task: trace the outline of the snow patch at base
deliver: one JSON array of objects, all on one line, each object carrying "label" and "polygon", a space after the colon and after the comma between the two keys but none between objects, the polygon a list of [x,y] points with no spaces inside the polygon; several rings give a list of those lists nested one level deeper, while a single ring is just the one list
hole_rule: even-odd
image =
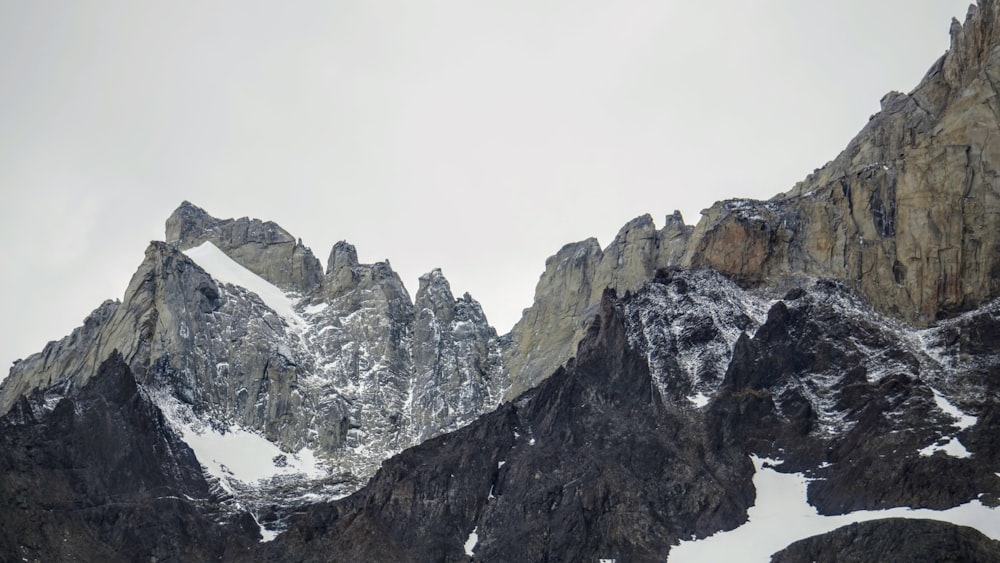
[{"label": "snow patch at base", "polygon": [[294,453],[283,452],[277,445],[258,434],[233,425],[223,429],[218,429],[200,421],[183,405],[161,400],[161,409],[173,428],[191,449],[208,474],[218,479],[221,486],[231,493],[233,489],[230,482],[235,481],[248,485],[286,475],[300,475],[312,479],[324,478],[330,472],[317,460],[312,449],[304,448]]},{"label": "snow patch at base", "polygon": [[815,508],[807,503],[806,492],[808,480],[802,473],[781,474],[770,467],[779,461],[751,456],[756,471],[753,480],[756,491],[756,502],[748,511],[748,521],[736,529],[699,540],[682,541],[670,550],[667,562],[672,563],[720,561],[768,562],[772,554],[801,539],[825,533],[849,524],[884,518],[916,518],[936,520],[974,528],[993,539],[1000,539],[1000,510],[984,506],[977,500],[943,511],[902,507],[876,511],[858,511],[842,515],[828,516],[819,515]]}]

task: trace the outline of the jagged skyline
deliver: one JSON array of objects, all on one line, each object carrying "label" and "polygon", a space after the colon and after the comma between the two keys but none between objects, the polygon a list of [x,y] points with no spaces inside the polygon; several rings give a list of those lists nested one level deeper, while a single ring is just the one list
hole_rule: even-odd
[{"label": "jagged skyline", "polygon": [[697,221],[697,211],[720,198],[768,197],[786,189],[834,156],[858,130],[887,90],[910,90],[948,45],[947,17],[963,19],[967,2],[893,2],[867,5],[857,2],[818,7],[779,2],[763,9],[725,1],[708,7],[543,3],[526,13],[499,6],[474,9],[451,3],[373,11],[362,7],[303,5],[279,14],[227,5],[153,8],[102,3],[57,10],[40,3],[0,5],[0,98],[0,183],[5,189],[2,306],[7,315],[0,351],[5,366],[66,334],[104,299],[121,297],[149,239],[163,239],[162,222],[184,198],[220,217],[254,216],[275,221],[306,242],[323,261],[335,240],[346,239],[356,245],[362,262],[389,259],[413,295],[419,274],[441,266],[455,293],[471,292],[499,331],[506,332],[528,304],[545,259],[565,243],[596,235],[605,246],[624,222],[648,211],[661,226],[663,215],[680,208],[689,224]]}]

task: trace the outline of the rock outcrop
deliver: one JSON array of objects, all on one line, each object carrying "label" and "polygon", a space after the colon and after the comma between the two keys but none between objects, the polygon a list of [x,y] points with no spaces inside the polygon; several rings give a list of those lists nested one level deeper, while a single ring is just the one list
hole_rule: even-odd
[{"label": "rock outcrop", "polygon": [[120,355],[112,354],[75,396],[47,405],[42,396],[23,397],[8,414],[0,418],[0,557],[6,561],[134,561],[138,560],[185,561],[219,560],[230,549],[253,545],[259,536],[257,526],[246,513],[217,525],[206,515],[213,501],[195,455],[171,430],[156,406],[140,387]]},{"label": "rock outcrop", "polygon": [[664,227],[657,230],[649,214],[637,218],[622,227],[612,243],[602,251],[597,240],[593,238],[566,245],[546,261],[545,269],[536,287],[533,306],[525,310],[511,332],[512,345],[505,352],[505,364],[511,376],[511,386],[505,397],[512,398],[535,385],[571,357],[597,309],[604,289],[609,288],[623,293],[636,290],[652,278],[658,269],[679,265],[692,228],[685,226],[679,211],[667,217]]},{"label": "rock outcrop", "polygon": [[246,218],[220,220],[211,216],[202,209],[185,200],[166,221],[166,241],[180,250],[187,250],[209,241],[246,268],[283,289],[305,294],[319,286],[323,274],[321,264],[307,247],[275,223]]},{"label": "rock outcrop", "polygon": [[[1000,501],[1000,231],[996,141],[1000,133],[1000,14],[993,0],[983,0],[952,32],[952,47],[912,93],[884,97],[882,110],[836,159],[772,201],[729,200],[709,208],[694,229],[674,213],[659,230],[647,215],[628,223],[605,249],[592,239],[566,246],[546,262],[533,303],[508,337],[498,337],[471,296],[456,297],[438,269],[423,276],[414,300],[388,262],[361,264],[353,245],[336,243],[324,271],[308,249],[277,225],[249,219],[219,220],[186,202],[167,220],[167,242],[153,242],[121,301],[105,302],[74,333],[15,365],[0,391],[0,514],[0,559],[254,561],[398,560],[417,561],[594,560],[662,561],[676,545],[742,526],[762,491],[753,487],[763,469],[804,474],[808,501],[822,516],[899,507],[975,510],[993,519]],[[851,526],[791,545],[776,560],[845,560],[896,549],[908,559],[996,558],[996,542],[951,524],[886,520]],[[285,471],[243,481],[209,449],[214,440],[238,435],[264,447],[263,465],[285,468],[318,455],[323,476]]]},{"label": "rock outcrop", "polygon": [[666,404],[655,390],[644,356],[629,346],[627,328],[615,298],[606,298],[578,351],[577,360],[516,400],[456,432],[432,439],[388,461],[363,491],[335,504],[318,504],[294,519],[287,531],[254,555],[260,561],[380,560],[411,561],[524,561],[616,559],[622,561],[662,561],[675,540],[733,527],[744,520],[746,507],[752,503],[751,463],[732,450],[716,451],[703,441],[706,435],[685,404]]},{"label": "rock outcrop", "polygon": [[782,278],[804,276],[835,278],[849,284],[882,311],[921,326],[982,304],[1000,295],[1000,144],[1000,102],[996,101],[1000,82],[1000,15],[994,2],[985,1],[971,8],[964,25],[953,21],[951,47],[910,94],[891,92],[882,99],[882,108],[838,157],[789,190],[767,202],[736,200],[717,203],[705,213],[692,236],[682,264],[687,267],[710,266],[749,286],[775,283]]},{"label": "rock outcrop", "polygon": [[873,303],[878,310],[916,326],[927,326],[1000,297],[1000,128],[1000,11],[992,0],[971,7],[964,25],[953,21],[951,47],[910,94],[891,92],[882,99],[882,108],[837,157],[788,191],[766,201],[737,199],[718,202],[705,211],[695,227],[685,226],[678,213],[668,217],[665,227],[658,232],[647,215],[629,222],[603,252],[594,238],[565,246],[547,261],[532,303],[511,332],[513,344],[504,354],[512,381],[508,399],[536,384],[571,356],[605,287],[633,292],[663,267],[713,268],[745,287],[769,287],[781,291],[821,278],[841,280]]},{"label": "rock outcrop", "polygon": [[818,563],[868,563],[875,557],[880,561],[888,563],[907,563],[917,561],[941,561],[974,562],[1000,561],[1000,542],[991,539],[975,529],[937,521],[913,519],[884,519],[848,525],[825,534],[798,541],[772,556],[772,563],[793,563],[807,561]]},{"label": "rock outcrop", "polygon": [[416,294],[414,304],[415,317],[414,324],[413,369],[415,378],[412,399],[413,424],[417,442],[446,430],[455,430],[467,424],[480,414],[480,409],[470,411],[468,405],[499,405],[503,393],[509,384],[503,369],[496,331],[488,323],[481,307],[467,292],[459,300],[452,295],[449,283],[438,269],[420,277],[420,286]]}]

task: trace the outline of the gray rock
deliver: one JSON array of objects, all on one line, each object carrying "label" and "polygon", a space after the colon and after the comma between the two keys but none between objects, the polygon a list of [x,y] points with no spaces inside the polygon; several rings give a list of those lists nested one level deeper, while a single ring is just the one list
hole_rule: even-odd
[{"label": "gray rock", "polygon": [[597,240],[592,238],[565,246],[549,259],[536,287],[533,305],[525,310],[511,332],[512,345],[505,352],[505,364],[511,377],[511,386],[506,396],[512,398],[541,381],[571,357],[598,307],[603,291],[608,287],[622,293],[634,291],[653,278],[656,269],[678,265],[692,229],[684,224],[678,211],[668,217],[663,228],[657,231],[650,215],[638,217],[622,227],[610,245],[602,251]]},{"label": "gray rock", "polygon": [[243,266],[281,288],[304,294],[316,288],[321,283],[322,269],[319,262],[308,248],[275,223],[246,218],[218,220],[197,206],[186,201],[166,220],[166,241],[181,250],[192,248],[208,240]]}]

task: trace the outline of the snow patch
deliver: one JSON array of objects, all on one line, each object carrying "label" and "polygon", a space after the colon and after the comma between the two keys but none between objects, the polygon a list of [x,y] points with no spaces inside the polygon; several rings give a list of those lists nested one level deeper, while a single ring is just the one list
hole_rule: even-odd
[{"label": "snow patch", "polygon": [[978,421],[977,417],[966,414],[951,403],[936,389],[932,389],[935,402],[939,409],[957,420],[956,425],[960,431],[975,425]]},{"label": "snow patch", "polygon": [[294,309],[294,300],[272,284],[244,267],[224,253],[208,240],[199,246],[183,251],[187,256],[218,281],[242,287],[258,295],[265,304],[287,322],[289,326],[299,332],[305,331],[308,326],[306,322]]},{"label": "snow patch", "polygon": [[[917,451],[922,456],[928,457],[941,450],[949,456],[959,458],[968,458],[973,456],[954,435],[941,437],[945,442],[932,444]],[[935,402],[938,408],[946,414],[955,419],[955,426],[961,431],[974,425],[978,422],[978,418],[964,413],[949,401],[936,389],[932,389]]]},{"label": "snow patch", "polygon": [[701,408],[705,406],[709,403],[710,397],[701,392],[699,392],[694,395],[687,397],[690,402],[694,404],[697,408]]},{"label": "snow patch", "polygon": [[947,437],[945,443],[940,445],[936,443],[923,448],[918,451],[921,456],[928,457],[932,456],[936,451],[942,451],[949,456],[959,458],[968,458],[972,455],[956,437]]},{"label": "snow patch", "polygon": [[474,556],[474,550],[478,542],[478,526],[476,526],[473,531],[471,531],[467,539],[464,544],[465,554],[469,556]]},{"label": "snow patch", "polygon": [[701,540],[681,541],[679,545],[670,549],[668,563],[715,561],[769,562],[771,555],[798,540],[828,532],[848,524],[884,518],[917,518],[937,520],[974,528],[994,539],[1000,539],[1000,511],[983,505],[977,500],[943,511],[902,507],[876,511],[858,511],[843,515],[829,516],[819,515],[814,507],[809,505],[806,497],[807,479],[802,473],[786,474],[777,472],[768,465],[778,461],[751,456],[756,471],[753,480],[757,495],[755,505],[748,510],[748,522],[733,530],[719,533]]},{"label": "snow patch", "polygon": [[306,314],[312,315],[321,312],[326,309],[330,305],[327,303],[321,303],[317,304],[311,305],[305,307],[304,312]]},{"label": "snow patch", "polygon": [[224,489],[231,492],[233,480],[248,485],[283,475],[300,475],[314,479],[325,477],[329,473],[319,462],[310,448],[304,448],[295,453],[284,452],[276,445],[260,435],[233,425],[223,430],[218,430],[197,420],[185,407],[178,404],[167,404],[161,401],[161,408],[171,425],[194,452],[196,457],[209,475],[217,478]]}]

